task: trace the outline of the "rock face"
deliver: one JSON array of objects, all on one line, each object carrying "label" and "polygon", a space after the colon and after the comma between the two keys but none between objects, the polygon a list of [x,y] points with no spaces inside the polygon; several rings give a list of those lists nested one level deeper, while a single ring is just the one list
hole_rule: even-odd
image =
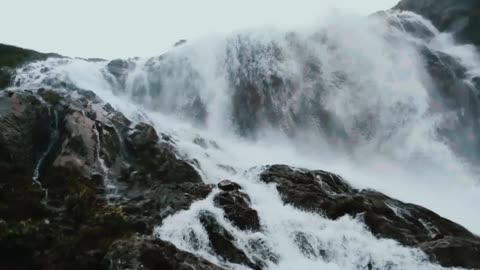
[{"label": "rock face", "polygon": [[50,90],[39,89],[34,91],[0,91],[0,169],[2,173],[0,184],[0,269],[123,269],[117,257],[129,247],[135,249],[130,257],[123,258],[136,269],[189,269],[188,263],[199,266],[195,269],[220,269],[212,265],[161,241],[142,239],[152,234],[153,226],[161,223],[163,218],[181,209],[187,209],[193,201],[205,198],[213,187],[204,184],[195,169],[186,161],[177,158],[172,142],[163,141],[152,127],[145,123],[133,124],[109,105],[103,103],[91,92],[78,89],[71,93],[61,93]]},{"label": "rock face", "polygon": [[339,176],[325,171],[311,171],[291,168],[283,165],[269,166],[259,177],[264,183],[275,183],[284,202],[305,210],[317,212],[331,219],[336,219],[345,215],[358,216],[362,217],[368,228],[378,237],[394,239],[404,245],[421,248],[428,255],[443,266],[450,267],[479,268],[480,264],[479,256],[480,252],[480,238],[474,235],[463,227],[451,221],[441,217],[431,211],[420,206],[401,202],[376,191],[355,189]]},{"label": "rock face", "polygon": [[474,134],[476,130],[480,130],[480,126],[477,120],[480,116],[480,85],[476,85],[477,77],[469,78],[467,71],[459,62],[458,59],[441,52],[431,50],[425,47],[418,49],[426,62],[426,69],[434,80],[424,83],[431,84],[434,88],[436,92],[431,95],[434,103],[431,107],[432,111],[437,112],[449,112],[452,116],[448,121],[439,128],[438,134],[444,137],[448,141],[451,148],[458,154],[475,163],[480,161],[480,140]]},{"label": "rock face", "polygon": [[451,31],[456,32],[456,36],[463,42],[472,43],[476,45],[480,45],[480,36],[477,29],[480,27],[480,2],[473,0],[403,0],[393,8],[398,9],[411,11],[421,15],[432,21],[436,27],[443,31]]}]

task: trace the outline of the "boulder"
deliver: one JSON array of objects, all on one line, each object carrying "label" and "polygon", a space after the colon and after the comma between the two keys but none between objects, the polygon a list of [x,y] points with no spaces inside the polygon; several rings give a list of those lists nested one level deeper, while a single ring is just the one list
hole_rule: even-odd
[{"label": "boulder", "polygon": [[221,190],[226,192],[237,191],[241,189],[241,186],[238,184],[229,180],[223,180],[217,184],[218,188]]},{"label": "boulder", "polygon": [[233,235],[220,224],[217,221],[214,215],[210,212],[206,211],[202,211],[199,215],[199,219],[201,223],[207,232],[212,250],[219,256],[226,261],[233,263],[244,265],[250,267],[254,269],[261,269],[261,267],[252,262],[243,251],[236,247],[235,243],[235,239]]},{"label": "boulder", "polygon": [[236,226],[242,230],[259,231],[260,229],[260,223],[257,211],[250,207],[250,198],[246,193],[239,191],[242,188],[238,184],[228,180],[224,180],[218,184],[218,187],[223,190],[223,191],[215,195],[214,200],[214,205],[223,209],[225,214],[225,218],[232,222]]},{"label": "boulder", "polygon": [[462,226],[440,216],[429,210],[417,205],[405,203],[391,198],[381,193],[371,190],[359,190],[354,188],[338,175],[323,171],[313,171],[293,168],[283,165],[274,165],[267,168],[259,177],[263,182],[276,184],[278,191],[284,202],[304,210],[317,212],[332,220],[347,215],[361,217],[372,233],[379,237],[393,239],[407,246],[420,248],[435,261],[446,267],[480,268],[477,257],[470,254],[479,254],[480,246],[480,238],[470,232]]}]

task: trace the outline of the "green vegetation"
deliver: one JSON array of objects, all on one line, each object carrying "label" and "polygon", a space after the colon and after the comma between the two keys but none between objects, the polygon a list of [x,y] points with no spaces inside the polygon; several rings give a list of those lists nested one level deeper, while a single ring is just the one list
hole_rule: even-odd
[{"label": "green vegetation", "polygon": [[0,44],[0,67],[4,67],[13,68],[30,61],[39,60],[44,60],[49,57],[54,56],[59,56],[54,54],[46,54],[34,51],[13,46],[10,45]]},{"label": "green vegetation", "polygon": [[4,44],[0,44],[0,89],[7,87],[10,83],[11,78],[13,69],[25,63],[37,60],[44,60],[49,57],[60,57],[56,54],[48,54],[42,53],[35,51]]}]

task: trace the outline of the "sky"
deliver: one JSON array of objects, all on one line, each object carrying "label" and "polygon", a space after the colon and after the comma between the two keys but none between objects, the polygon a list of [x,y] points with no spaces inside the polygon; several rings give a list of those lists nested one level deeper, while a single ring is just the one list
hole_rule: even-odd
[{"label": "sky", "polygon": [[95,57],[108,59],[158,55],[168,50],[177,41],[181,39],[193,40],[210,35],[266,26],[281,27],[293,27],[312,24],[333,11],[359,16],[363,16],[392,7],[400,0],[191,0],[42,0],[0,0],[0,43],[4,43],[37,50],[43,52],[55,52],[63,55],[89,58]]}]

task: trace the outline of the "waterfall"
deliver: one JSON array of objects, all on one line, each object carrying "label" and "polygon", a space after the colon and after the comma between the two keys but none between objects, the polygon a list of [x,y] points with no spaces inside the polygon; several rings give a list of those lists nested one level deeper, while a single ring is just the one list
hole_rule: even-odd
[{"label": "waterfall", "polygon": [[[470,151],[477,153],[475,123],[476,112],[465,101],[453,99],[449,93],[461,90],[472,96],[479,96],[471,81],[480,75],[480,57],[472,46],[455,44],[449,34],[440,32],[428,21],[410,12],[389,12],[367,18],[339,17],[311,28],[292,31],[276,30],[253,30],[186,43],[161,56],[126,60],[119,65],[122,72],[111,73],[113,62],[91,62],[79,59],[50,59],[30,64],[28,68],[18,70],[15,80],[21,86],[30,87],[48,85],[59,80],[76,87],[91,90],[134,122],[145,118],[159,131],[175,138],[178,153],[191,160],[195,159],[205,182],[215,184],[224,179],[230,179],[240,184],[251,199],[253,209],[258,211],[262,232],[241,231],[224,218],[222,210],[214,206],[213,199],[218,190],[202,201],[194,203],[190,209],[166,218],[155,230],[156,237],[173,242],[177,247],[233,269],[245,269],[240,266],[222,262],[209,248],[207,235],[198,218],[201,211],[209,210],[235,238],[235,244],[252,260],[260,261],[272,269],[371,269],[371,265],[384,269],[442,269],[437,265],[430,263],[421,251],[403,246],[392,240],[379,239],[366,229],[361,219],[348,217],[332,220],[284,204],[274,186],[262,183],[257,179],[263,165],[284,164],[310,169],[323,169],[337,173],[359,188],[372,188],[405,201],[421,205],[461,224],[476,233],[480,233],[480,218],[475,215],[480,188],[477,176],[473,169],[478,161]],[[445,81],[443,90],[436,82],[447,79],[431,73],[441,68],[430,69],[436,60],[454,74],[452,83]],[[101,171],[109,175],[99,152],[101,142],[99,132],[95,128],[97,139],[97,157]],[[37,181],[38,170],[51,145],[37,163],[33,181]],[[438,59],[429,59],[423,48],[430,50]],[[459,143],[451,134],[471,139]],[[198,137],[209,143],[199,146]],[[270,254],[278,259],[278,264],[269,256],[260,254]],[[47,72],[39,72],[44,67],[49,67]]]}]

